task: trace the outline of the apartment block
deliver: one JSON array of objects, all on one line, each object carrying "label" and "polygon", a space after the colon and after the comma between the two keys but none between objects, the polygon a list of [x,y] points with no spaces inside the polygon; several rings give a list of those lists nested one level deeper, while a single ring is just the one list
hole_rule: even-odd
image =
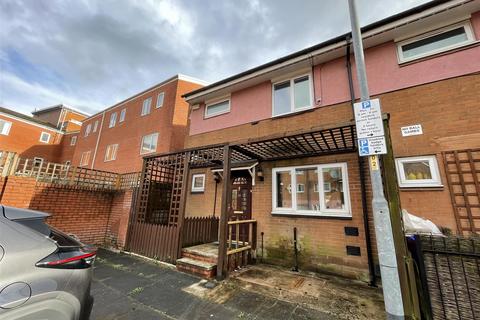
[{"label": "apartment block", "polygon": [[84,120],[83,125],[77,140],[72,165],[119,173],[136,172],[141,170],[144,156],[156,153],[164,153],[182,149],[187,130],[188,104],[181,98],[184,93],[201,88],[205,83],[199,80],[183,75],[177,75],[120,102]]}]

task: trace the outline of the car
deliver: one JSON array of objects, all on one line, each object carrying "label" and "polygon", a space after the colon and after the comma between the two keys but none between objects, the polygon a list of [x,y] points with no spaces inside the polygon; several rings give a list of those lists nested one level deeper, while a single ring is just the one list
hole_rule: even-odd
[{"label": "car", "polygon": [[50,215],[42,212],[0,205],[0,320],[38,320],[42,319],[55,320],[66,319],[71,320],[88,319],[93,303],[93,298],[90,293],[93,265],[96,255],[96,248],[83,244],[73,236],[64,233],[48,225],[45,219]]}]

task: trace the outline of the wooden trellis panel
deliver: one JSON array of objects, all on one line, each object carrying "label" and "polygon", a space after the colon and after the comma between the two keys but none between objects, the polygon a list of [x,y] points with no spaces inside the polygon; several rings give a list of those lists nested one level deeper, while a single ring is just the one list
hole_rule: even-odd
[{"label": "wooden trellis panel", "polygon": [[443,152],[443,157],[446,175],[457,224],[457,230],[459,234],[480,233],[480,149],[468,149],[463,150]]}]

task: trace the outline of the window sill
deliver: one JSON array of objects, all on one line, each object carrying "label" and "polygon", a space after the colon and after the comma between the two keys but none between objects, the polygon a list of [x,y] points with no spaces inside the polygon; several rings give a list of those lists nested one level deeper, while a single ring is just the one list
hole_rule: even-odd
[{"label": "window sill", "polygon": [[444,185],[436,185],[434,186],[400,186],[400,190],[403,191],[443,191],[444,189]]},{"label": "window sill", "polygon": [[310,106],[312,107],[303,108],[299,110],[292,112],[282,114],[278,115],[272,115],[272,119],[277,119],[301,114],[314,111],[316,108],[316,106]]},{"label": "window sill", "polygon": [[205,114],[204,119],[204,120],[213,118],[226,114],[230,113],[230,110],[223,112],[207,116]]},{"label": "window sill", "polygon": [[296,217],[301,218],[309,218],[330,219],[350,220],[352,219],[352,215],[351,214],[343,213],[324,213],[326,212],[318,213],[306,213],[302,212],[286,211],[285,212],[281,211],[272,211],[271,214],[273,216],[292,217],[292,218]]},{"label": "window sill", "polygon": [[189,193],[194,194],[203,194],[204,192],[204,190],[191,190],[191,192]]}]

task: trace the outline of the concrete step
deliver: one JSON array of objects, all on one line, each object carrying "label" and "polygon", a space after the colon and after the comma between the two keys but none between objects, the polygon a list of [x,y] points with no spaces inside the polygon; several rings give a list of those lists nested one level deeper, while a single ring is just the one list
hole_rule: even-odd
[{"label": "concrete step", "polygon": [[217,264],[218,258],[218,245],[208,244],[202,244],[204,245],[199,245],[191,247],[183,248],[182,251],[182,257],[193,259],[214,264]]},{"label": "concrete step", "polygon": [[216,263],[212,263],[189,258],[184,256],[176,261],[176,267],[179,271],[200,276],[200,277],[209,279],[215,277],[216,273],[216,267],[217,267]]}]

